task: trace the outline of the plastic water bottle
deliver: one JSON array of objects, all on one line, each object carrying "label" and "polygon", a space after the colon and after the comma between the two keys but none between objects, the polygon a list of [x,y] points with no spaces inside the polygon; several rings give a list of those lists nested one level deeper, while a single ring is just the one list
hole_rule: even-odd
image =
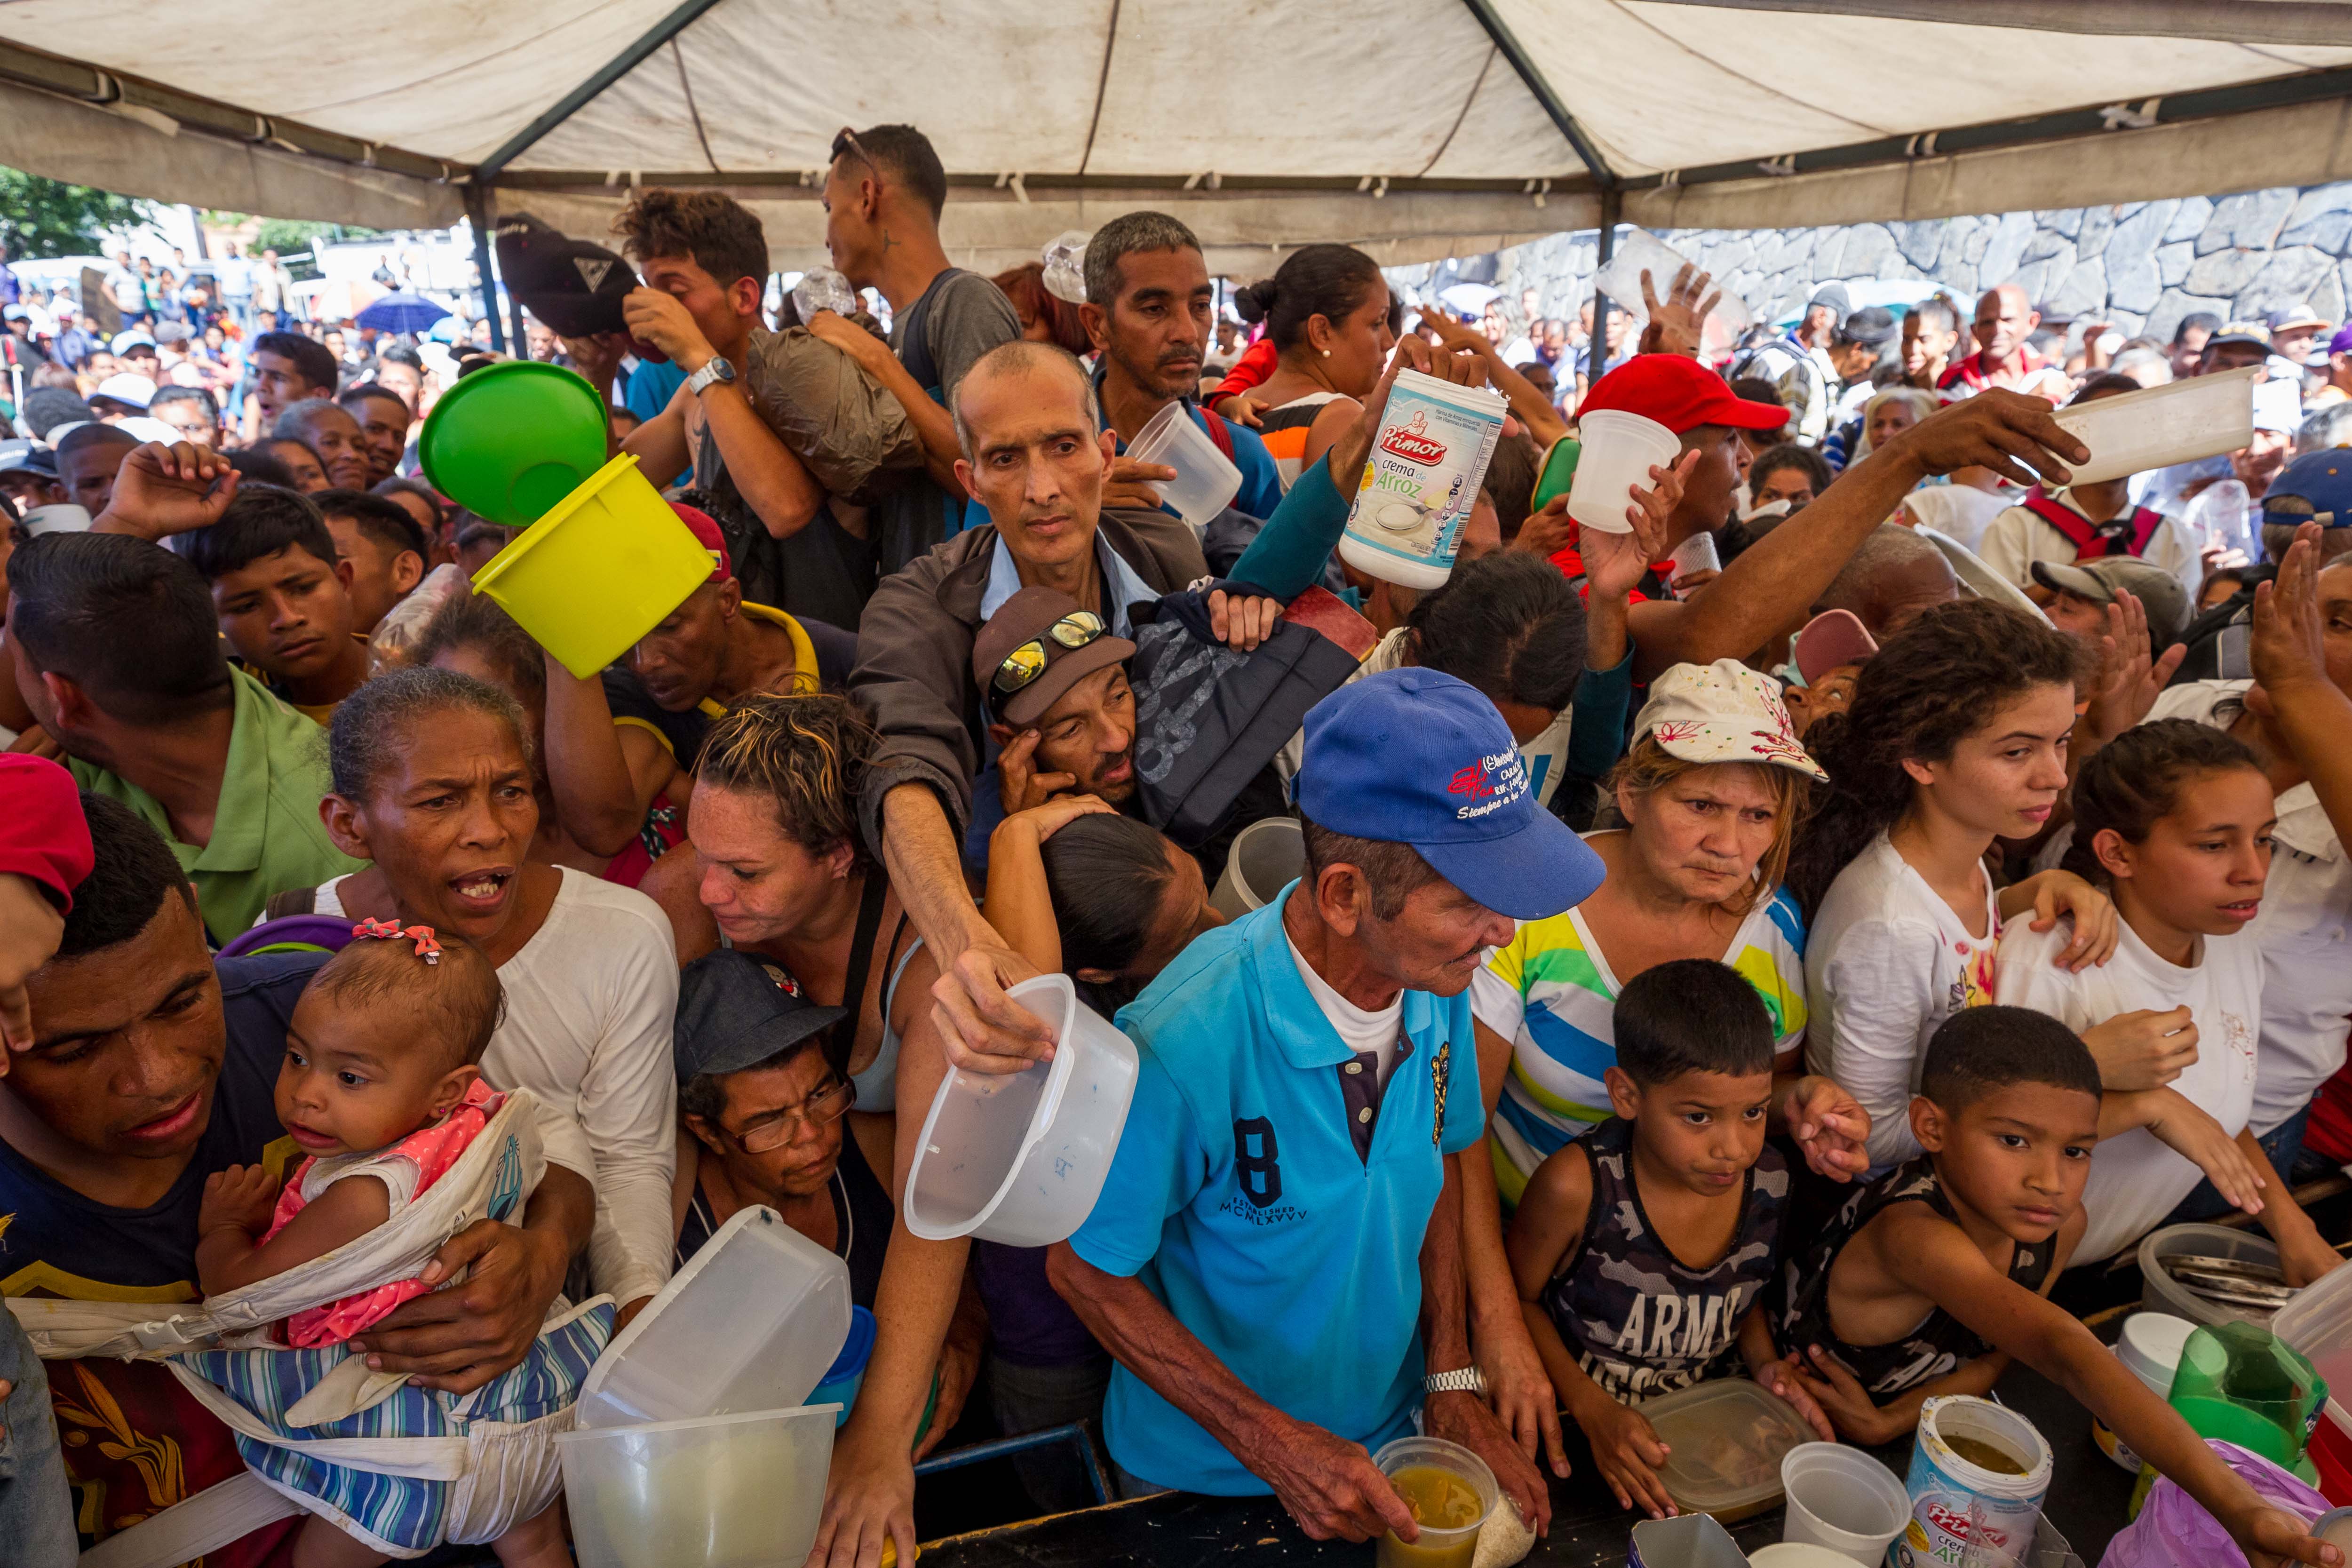
[{"label": "plastic water bottle", "polygon": [[2220,480],[2204,489],[2190,502],[2187,520],[2207,543],[2226,550],[2242,550],[2251,561],[2260,558],[2259,540],[2251,524],[2252,500],[2244,484],[2233,478]]}]

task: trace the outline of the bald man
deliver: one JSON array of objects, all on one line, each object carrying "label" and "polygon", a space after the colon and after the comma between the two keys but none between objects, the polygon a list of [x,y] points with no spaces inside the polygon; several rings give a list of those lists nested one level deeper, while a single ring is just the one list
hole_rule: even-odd
[{"label": "bald man", "polygon": [[1880,524],[1864,540],[1813,607],[1814,613],[1841,608],[1853,613],[1880,644],[1900,632],[1926,610],[1960,597],[1958,580],[1940,549],[1911,529],[1892,522]]},{"label": "bald man", "polygon": [[2042,320],[2021,286],[2012,280],[1986,290],[1978,302],[1972,331],[1977,350],[1947,369],[1937,386],[1944,402],[1957,401],[1992,386],[2043,397],[2055,406],[2066,401],[2074,390],[2063,368],[2043,359],[2028,346],[2028,340]]}]

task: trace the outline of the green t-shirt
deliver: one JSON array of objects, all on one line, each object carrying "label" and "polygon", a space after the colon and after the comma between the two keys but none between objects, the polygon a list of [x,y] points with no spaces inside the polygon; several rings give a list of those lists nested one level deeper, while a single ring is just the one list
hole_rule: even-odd
[{"label": "green t-shirt", "polygon": [[367,866],[335,848],[320,820],[317,805],[331,785],[320,727],[278,699],[249,675],[232,668],[236,715],[210,841],[201,847],[176,840],[163,805],[149,793],[105,769],[71,758],[68,764],[79,787],[125,803],[165,837],[194,885],[207,931],[215,944],[225,944],[254,923],[269,896],[284,889],[310,887]]}]

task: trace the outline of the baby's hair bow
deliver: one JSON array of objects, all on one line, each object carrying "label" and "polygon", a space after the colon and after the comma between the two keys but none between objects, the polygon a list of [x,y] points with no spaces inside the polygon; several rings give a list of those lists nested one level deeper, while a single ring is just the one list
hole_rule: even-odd
[{"label": "baby's hair bow", "polygon": [[431,927],[420,924],[403,928],[395,921],[365,918],[353,926],[352,934],[355,939],[399,940],[411,939],[415,942],[415,954],[430,964],[437,964],[442,950]]}]

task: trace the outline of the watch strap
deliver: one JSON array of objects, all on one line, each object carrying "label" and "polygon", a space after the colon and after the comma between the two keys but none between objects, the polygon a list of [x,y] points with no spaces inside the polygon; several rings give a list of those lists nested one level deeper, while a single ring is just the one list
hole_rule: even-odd
[{"label": "watch strap", "polygon": [[1483,1373],[1475,1364],[1449,1372],[1428,1374],[1423,1378],[1424,1393],[1465,1392],[1484,1395],[1486,1386]]}]

